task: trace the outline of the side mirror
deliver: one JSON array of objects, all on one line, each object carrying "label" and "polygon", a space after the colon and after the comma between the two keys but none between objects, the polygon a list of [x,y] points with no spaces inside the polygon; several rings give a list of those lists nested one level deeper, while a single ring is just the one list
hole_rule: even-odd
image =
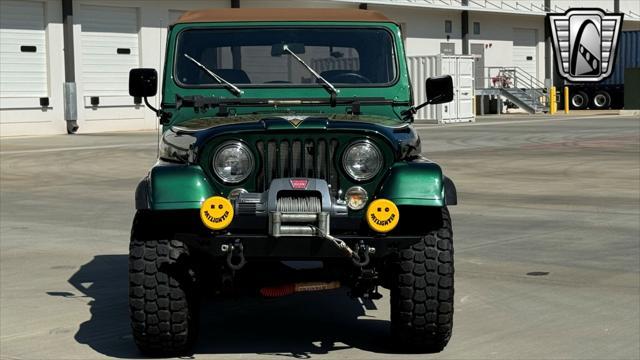
[{"label": "side mirror", "polygon": [[408,109],[401,112],[401,114],[405,120],[413,121],[413,117],[417,112],[419,110],[430,104],[440,104],[449,102],[453,100],[453,82],[451,76],[447,75],[432,77],[426,79],[426,87],[425,85],[427,101],[417,106],[412,106]]},{"label": "side mirror", "polygon": [[426,90],[427,104],[438,104],[445,103],[449,102],[453,100],[453,84],[451,76],[447,75],[442,75],[444,76],[431,77],[426,80],[426,84],[425,88]]},{"label": "side mirror", "polygon": [[156,70],[151,68],[137,68],[135,69],[131,69],[129,75],[129,94],[134,97],[140,97],[144,98],[148,97],[155,96],[157,92],[158,76]]}]

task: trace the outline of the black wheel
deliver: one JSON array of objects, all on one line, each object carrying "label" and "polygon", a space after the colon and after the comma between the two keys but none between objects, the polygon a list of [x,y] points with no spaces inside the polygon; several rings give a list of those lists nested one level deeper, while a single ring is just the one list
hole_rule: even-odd
[{"label": "black wheel", "polygon": [[611,98],[610,94],[606,91],[601,90],[596,92],[595,92],[591,100],[591,108],[600,110],[604,109],[608,109],[611,105]]},{"label": "black wheel", "polygon": [[571,108],[579,110],[586,109],[589,103],[589,98],[587,94],[585,92],[581,91],[577,91],[572,94],[571,93],[570,102]]},{"label": "black wheel", "polygon": [[439,352],[446,346],[452,334],[454,290],[454,273],[452,231],[451,220],[447,208],[443,208],[441,214],[440,225],[422,237],[422,241],[408,248],[400,251],[393,272],[391,280],[391,330],[394,341],[401,349],[426,352]]},{"label": "black wheel", "polygon": [[188,352],[196,338],[197,307],[194,276],[188,264],[189,250],[181,241],[166,239],[146,239],[138,234],[144,233],[143,224],[137,214],[130,244],[129,267],[129,298],[130,316],[134,340],[142,352],[152,355],[179,355]]}]

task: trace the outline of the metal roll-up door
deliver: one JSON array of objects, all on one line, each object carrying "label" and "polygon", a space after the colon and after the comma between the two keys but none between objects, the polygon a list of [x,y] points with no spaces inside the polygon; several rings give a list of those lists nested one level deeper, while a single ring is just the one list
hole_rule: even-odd
[{"label": "metal roll-up door", "polygon": [[80,4],[78,17],[81,25],[81,37],[80,41],[82,93],[85,107],[134,105],[133,100],[128,94],[128,74],[130,69],[139,67],[139,34],[138,13],[136,8],[87,5]]},{"label": "metal roll-up door", "polygon": [[513,29],[513,51],[512,56],[513,66],[517,67],[529,74],[534,78],[538,79],[537,70],[537,37],[535,29]]},{"label": "metal roll-up door", "polygon": [[44,3],[37,1],[16,1],[2,0],[0,6],[0,108],[40,107],[40,98],[48,98],[48,74]]}]

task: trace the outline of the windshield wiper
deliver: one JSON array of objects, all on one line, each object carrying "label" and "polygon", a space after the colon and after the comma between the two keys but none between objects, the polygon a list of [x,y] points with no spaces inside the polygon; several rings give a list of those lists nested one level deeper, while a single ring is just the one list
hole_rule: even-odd
[{"label": "windshield wiper", "polygon": [[333,95],[337,95],[339,93],[339,89],[337,89],[328,81],[320,75],[303,60],[299,57],[291,50],[289,48],[287,44],[282,45],[282,50],[285,51],[292,56],[305,67],[311,73],[319,80],[323,82],[328,92]]},{"label": "windshield wiper", "polygon": [[233,93],[238,96],[239,96],[245,93],[235,85],[229,82],[223,78],[216,74],[205,66],[187,54],[185,52],[184,56],[191,61],[221,84],[223,84]]}]

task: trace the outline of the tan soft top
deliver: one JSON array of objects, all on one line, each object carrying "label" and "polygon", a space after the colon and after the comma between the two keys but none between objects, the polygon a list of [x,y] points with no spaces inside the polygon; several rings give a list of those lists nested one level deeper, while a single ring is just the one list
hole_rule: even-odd
[{"label": "tan soft top", "polygon": [[189,11],[182,15],[175,23],[219,22],[284,21],[335,21],[390,22],[393,21],[377,11],[354,9],[330,9],[322,8],[308,9],[276,8],[222,8],[218,9],[210,9]]}]

